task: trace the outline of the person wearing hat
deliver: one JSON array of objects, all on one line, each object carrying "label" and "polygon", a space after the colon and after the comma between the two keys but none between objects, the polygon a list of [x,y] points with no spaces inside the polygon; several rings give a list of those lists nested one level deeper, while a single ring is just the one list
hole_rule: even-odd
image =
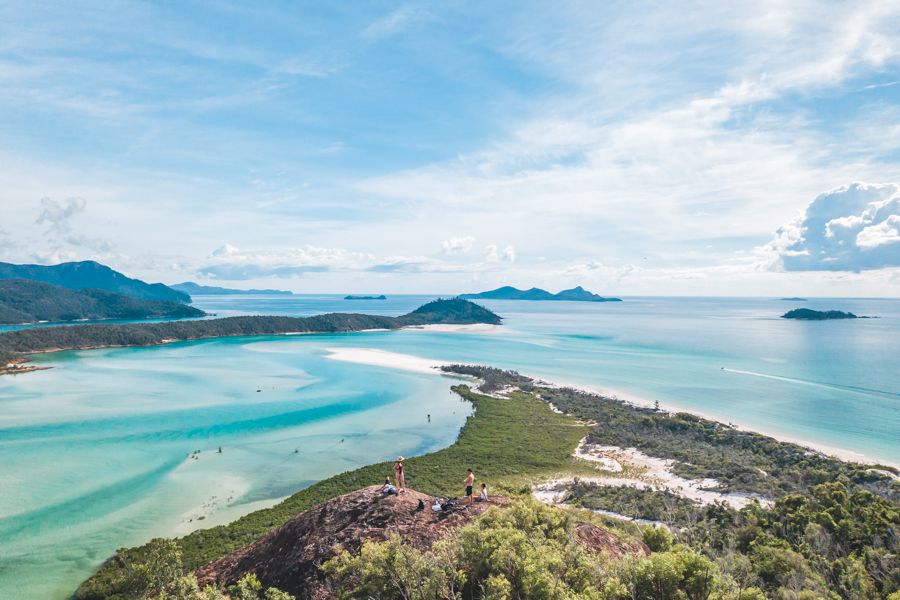
[{"label": "person wearing hat", "polygon": [[404,458],[401,454],[397,459],[393,467],[394,472],[395,476],[396,485],[400,493],[405,490]]}]

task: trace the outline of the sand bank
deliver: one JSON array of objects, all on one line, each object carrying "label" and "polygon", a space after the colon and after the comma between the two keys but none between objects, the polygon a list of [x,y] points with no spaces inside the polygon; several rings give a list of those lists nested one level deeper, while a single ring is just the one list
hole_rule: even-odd
[{"label": "sand bank", "polygon": [[[377,366],[426,373],[438,373],[441,366],[462,363],[424,358],[412,355],[367,348],[330,348],[328,358]],[[723,419],[717,416],[692,409],[656,402],[648,398],[611,388],[563,382],[546,382],[540,378],[523,373],[533,378],[539,387],[567,387],[591,394],[614,399],[633,405],[648,408],[658,405],[660,409],[671,413],[680,412],[690,413],[708,420],[725,423]],[[791,443],[840,460],[865,464],[880,464],[900,468],[897,464],[857,452],[820,443],[797,438],[762,428],[743,426],[738,423],[728,422],[727,424],[741,430],[756,432],[786,443]],[[557,407],[551,405],[551,410],[558,411]]]},{"label": "sand bank", "polygon": [[[594,463],[601,474],[594,477],[577,477],[580,482],[601,486],[619,487],[624,486],[670,492],[703,505],[723,502],[736,509],[740,509],[757,499],[763,506],[772,505],[770,501],[759,496],[740,493],[724,493],[715,490],[721,485],[714,479],[687,480],[671,472],[675,460],[652,457],[634,448],[592,445],[587,443],[587,438],[583,438],[573,453],[574,457]],[[574,484],[576,477],[563,477],[546,482],[534,487],[534,496],[544,502],[557,504],[565,498],[568,488]]]}]

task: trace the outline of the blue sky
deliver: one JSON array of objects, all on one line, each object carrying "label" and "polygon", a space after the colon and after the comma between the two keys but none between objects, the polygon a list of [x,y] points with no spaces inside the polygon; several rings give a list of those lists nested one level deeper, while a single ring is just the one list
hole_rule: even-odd
[{"label": "blue sky", "polygon": [[0,261],[49,263],[92,258],[139,277],[171,283],[184,280],[318,292],[465,292],[507,284],[559,288],[577,285],[615,294],[899,295],[900,285],[900,109],[900,2],[841,3],[493,3],[452,1],[431,3],[0,2]]}]

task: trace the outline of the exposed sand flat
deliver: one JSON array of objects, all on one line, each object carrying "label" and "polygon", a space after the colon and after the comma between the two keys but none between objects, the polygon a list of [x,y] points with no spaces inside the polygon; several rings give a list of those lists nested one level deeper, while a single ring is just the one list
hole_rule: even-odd
[{"label": "exposed sand flat", "polygon": [[[737,510],[756,500],[766,507],[772,503],[767,499],[749,494],[735,493],[723,493],[714,490],[720,483],[714,479],[687,480],[673,473],[671,469],[674,461],[650,456],[634,448],[625,449],[614,446],[603,446],[588,444],[585,437],[573,453],[574,457],[597,463],[599,471],[616,472],[638,472],[638,475],[627,477],[612,476],[578,477],[579,481],[596,485],[615,487],[625,486],[669,492],[704,505],[722,501]],[[544,502],[557,504],[565,498],[567,491],[575,482],[576,477],[563,477],[546,482],[535,487],[533,491],[535,497]]]},{"label": "exposed sand flat", "polygon": [[375,349],[363,348],[326,348],[329,359],[381,367],[397,369],[422,373],[436,373],[441,366],[449,363],[424,358],[411,355]]}]

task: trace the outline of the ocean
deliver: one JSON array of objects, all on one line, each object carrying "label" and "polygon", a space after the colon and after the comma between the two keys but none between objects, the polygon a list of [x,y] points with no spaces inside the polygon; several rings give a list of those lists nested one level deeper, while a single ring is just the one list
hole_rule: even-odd
[{"label": "ocean", "polygon": [[[65,352],[38,356],[35,361],[53,369],[0,378],[0,597],[63,599],[117,548],[229,521],[333,474],[372,462],[431,451],[452,444],[470,409],[449,391],[453,378],[328,359],[329,348],[377,349],[441,361],[479,363],[513,369],[551,381],[616,391],[619,395],[705,415],[781,437],[900,464],[900,301],[879,299],[813,299],[803,303],[761,298],[627,298],[621,303],[484,301],[504,319],[504,325],[485,331],[452,332],[417,330],[329,335],[229,338],[152,347]],[[336,311],[397,315],[410,311],[434,296],[395,296],[383,301],[304,296],[197,296],[194,305],[221,316],[240,314],[308,315]],[[844,310],[880,318],[821,322],[787,321],[778,315],[797,306]]]}]

